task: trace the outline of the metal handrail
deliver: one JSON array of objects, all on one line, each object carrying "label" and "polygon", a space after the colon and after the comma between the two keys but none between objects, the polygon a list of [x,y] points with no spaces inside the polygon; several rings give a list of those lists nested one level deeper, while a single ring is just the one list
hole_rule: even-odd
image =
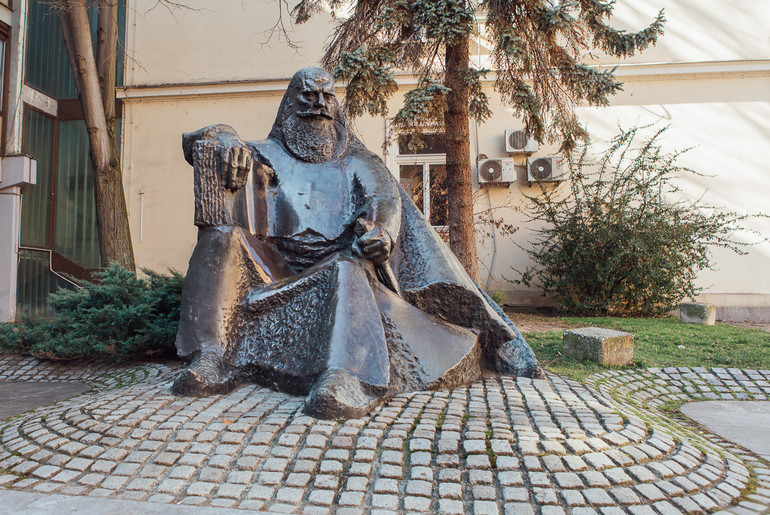
[{"label": "metal handrail", "polygon": [[40,252],[44,252],[48,253],[49,257],[49,271],[57,277],[61,279],[75,287],[79,289],[83,287],[74,281],[70,278],[54,270],[52,263],[52,255],[53,251],[51,249],[19,245],[19,250],[26,250]]}]

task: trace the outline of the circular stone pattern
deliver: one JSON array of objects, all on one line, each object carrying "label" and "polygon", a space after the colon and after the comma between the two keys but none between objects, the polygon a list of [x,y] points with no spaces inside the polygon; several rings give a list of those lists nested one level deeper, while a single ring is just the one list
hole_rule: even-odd
[{"label": "circular stone pattern", "polygon": [[121,380],[79,397],[37,410],[18,419],[4,422],[0,450],[0,486],[35,491],[298,513],[388,510],[452,513],[556,512],[593,513],[609,506],[631,513],[703,512],[736,503],[751,477],[742,453],[724,449],[718,441],[700,437],[676,421],[642,409],[625,398],[621,404],[612,399],[648,391],[638,385],[660,388],[667,383],[649,371],[612,372],[593,381],[591,388],[554,376],[539,380],[498,376],[454,389],[397,396],[368,417],[342,423],[315,419],[302,414],[303,399],[251,385],[227,394],[199,398],[177,397],[168,393],[174,371],[160,365],[120,370]]}]

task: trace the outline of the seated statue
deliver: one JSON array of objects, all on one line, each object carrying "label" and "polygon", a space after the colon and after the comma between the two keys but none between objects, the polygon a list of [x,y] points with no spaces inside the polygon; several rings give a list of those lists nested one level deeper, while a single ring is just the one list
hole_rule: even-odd
[{"label": "seated statue", "polygon": [[478,379],[483,369],[529,377],[541,375],[537,359],[508,318],[473,281],[383,163],[351,133],[335,95],[332,77],[321,68],[305,68],[295,73],[282,100],[273,128],[265,141],[243,142],[231,127],[217,124],[183,136],[184,156],[195,168],[196,221],[199,231],[182,294],[181,317],[176,342],[179,356],[192,362],[174,381],[172,392],[196,395],[227,392],[248,380],[291,394],[307,395],[305,413],[331,419],[362,417],[387,398],[402,392],[455,386]]}]

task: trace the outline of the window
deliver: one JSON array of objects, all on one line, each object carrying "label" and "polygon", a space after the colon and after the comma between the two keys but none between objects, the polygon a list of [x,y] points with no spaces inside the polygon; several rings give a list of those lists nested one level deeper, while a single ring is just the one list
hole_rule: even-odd
[{"label": "window", "polygon": [[7,100],[6,95],[7,91],[6,76],[6,71],[9,59],[8,44],[10,33],[10,29],[7,25],[0,23],[0,141],[2,141],[2,147],[0,150],[4,156],[5,148],[5,124],[7,105]]},{"label": "window", "polygon": [[[47,96],[57,104],[56,117],[24,104],[22,151],[37,160],[37,184],[24,190],[21,220],[21,241],[18,274],[17,313],[40,316],[49,314],[48,295],[57,288],[68,284],[69,278],[86,279],[101,265],[96,220],[93,175],[89,154],[88,134],[69,65],[56,12],[49,0],[30,0],[26,52],[25,85]],[[123,44],[125,8],[122,4],[118,11],[119,50]],[[117,58],[117,85],[122,81],[123,58],[120,49]],[[89,12],[93,31],[96,30],[97,5],[92,4]],[[120,137],[120,124],[118,120],[117,136]],[[117,114],[120,118],[120,106],[116,105]]]},{"label": "window", "polygon": [[444,134],[426,134],[422,136],[424,146],[417,150],[410,148],[411,137],[407,135],[398,136],[397,151],[395,160],[401,185],[434,227],[440,228],[448,226],[448,191],[446,181]]}]

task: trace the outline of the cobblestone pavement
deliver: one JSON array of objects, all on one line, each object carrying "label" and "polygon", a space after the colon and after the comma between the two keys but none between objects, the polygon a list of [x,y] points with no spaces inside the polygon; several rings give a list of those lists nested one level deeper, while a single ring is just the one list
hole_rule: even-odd
[{"label": "cobblestone pavement", "polygon": [[180,398],[167,393],[175,370],[159,364],[120,368],[54,365],[32,359],[0,358],[0,380],[72,380],[92,384],[92,392],[0,422],[0,486],[36,492],[297,513],[386,513],[390,512],[588,514],[701,513],[725,508],[735,514],[766,512],[770,503],[770,466],[755,455],[689,425],[664,409],[692,399],[767,399],[770,395],[770,371],[703,369],[654,369],[605,372],[590,377],[586,386],[553,375],[542,381],[494,376],[457,389],[398,396],[367,418],[335,423],[301,415],[303,399],[248,385],[229,394],[198,398]]}]

